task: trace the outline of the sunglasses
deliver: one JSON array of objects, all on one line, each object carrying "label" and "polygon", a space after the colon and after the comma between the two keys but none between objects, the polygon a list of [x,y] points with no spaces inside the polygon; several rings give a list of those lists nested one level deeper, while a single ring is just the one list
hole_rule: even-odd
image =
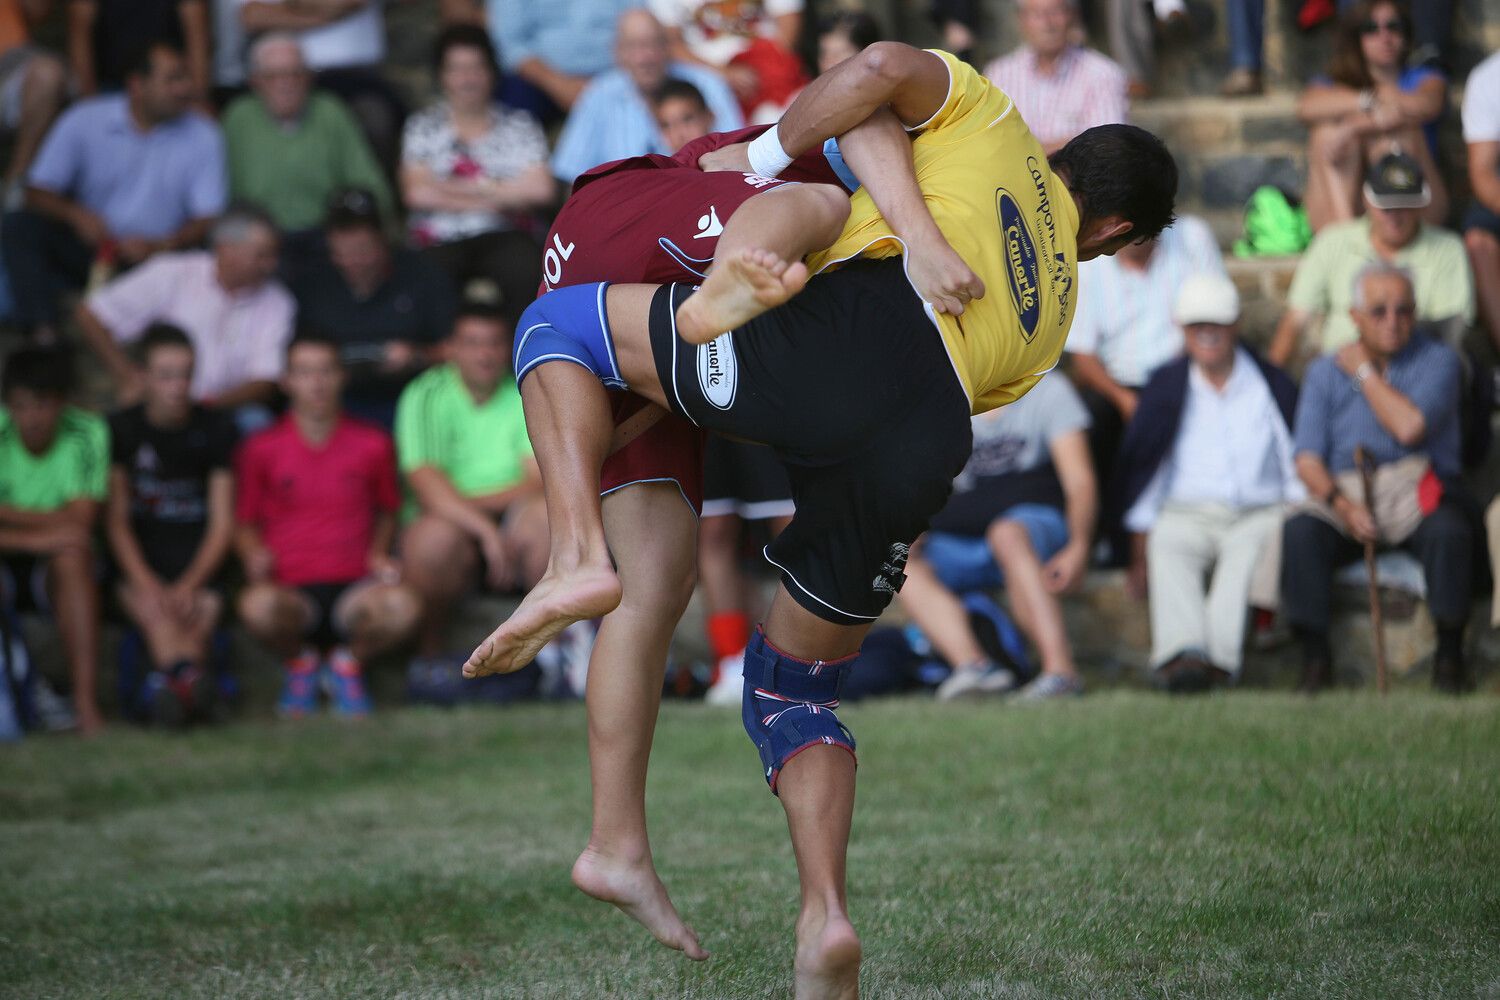
[{"label": "sunglasses", "polygon": [[1398,19],[1391,19],[1383,21],[1377,21],[1372,19],[1361,22],[1360,33],[1367,36],[1374,35],[1383,31],[1397,35],[1405,36],[1405,25]]},{"label": "sunglasses", "polygon": [[1368,315],[1377,320],[1382,320],[1392,314],[1399,319],[1409,319],[1415,316],[1415,305],[1408,304],[1394,305],[1379,304],[1369,307],[1366,311]]}]

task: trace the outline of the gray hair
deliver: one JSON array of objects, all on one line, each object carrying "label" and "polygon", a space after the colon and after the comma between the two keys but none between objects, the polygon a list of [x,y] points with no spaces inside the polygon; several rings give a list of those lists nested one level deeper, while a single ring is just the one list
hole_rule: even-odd
[{"label": "gray hair", "polygon": [[265,211],[254,205],[241,204],[230,206],[216,221],[210,230],[209,239],[210,245],[215,248],[225,245],[237,244],[249,239],[257,228],[262,229],[270,233],[273,237],[277,235],[277,229],[273,220]]},{"label": "gray hair", "polygon": [[1366,306],[1365,291],[1366,282],[1372,278],[1393,277],[1402,279],[1414,295],[1415,287],[1412,271],[1405,267],[1384,261],[1375,261],[1365,264],[1356,274],[1351,285],[1351,304],[1355,309],[1364,310]]},{"label": "gray hair", "polygon": [[290,45],[297,53],[299,62],[305,67],[306,63],[302,47],[297,35],[287,31],[272,31],[259,36],[248,49],[247,58],[251,73],[259,71],[262,58],[266,51],[277,46]]}]

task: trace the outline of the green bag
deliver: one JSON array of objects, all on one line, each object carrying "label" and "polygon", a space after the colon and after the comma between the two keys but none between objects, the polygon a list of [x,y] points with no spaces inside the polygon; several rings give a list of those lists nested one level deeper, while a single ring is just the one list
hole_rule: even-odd
[{"label": "green bag", "polygon": [[1245,212],[1245,236],[1234,243],[1233,252],[1237,257],[1282,256],[1298,254],[1309,245],[1312,235],[1305,208],[1291,200],[1285,192],[1274,186],[1266,185],[1257,189],[1248,201]]}]

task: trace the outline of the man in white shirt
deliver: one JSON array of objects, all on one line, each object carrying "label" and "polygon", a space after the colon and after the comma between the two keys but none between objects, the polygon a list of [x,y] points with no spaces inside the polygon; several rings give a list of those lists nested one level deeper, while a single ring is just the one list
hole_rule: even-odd
[{"label": "man in white shirt", "polygon": [[1240,672],[1250,582],[1261,553],[1281,522],[1283,505],[1304,495],[1294,464],[1291,429],[1296,390],[1288,377],[1239,344],[1237,329],[1240,307],[1234,283],[1220,274],[1189,277],[1175,300],[1174,315],[1185,336],[1187,356],[1158,370],[1143,390],[1122,449],[1121,498],[1128,530],[1146,535],[1153,667],[1166,690],[1179,693],[1201,691],[1230,683]]}]

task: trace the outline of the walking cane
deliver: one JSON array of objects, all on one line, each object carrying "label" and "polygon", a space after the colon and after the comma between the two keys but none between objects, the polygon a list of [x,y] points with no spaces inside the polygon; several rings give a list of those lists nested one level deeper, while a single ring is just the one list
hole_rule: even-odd
[{"label": "walking cane", "polygon": [[[1382,696],[1387,694],[1389,683],[1383,638],[1383,620],[1376,563],[1375,544],[1374,539],[1364,542],[1364,559],[1367,578],[1376,665],[1377,689]],[[1361,479],[1364,505],[1371,515],[1372,522],[1376,519],[1372,483],[1374,465],[1364,447],[1360,445],[1355,448],[1354,457]],[[1376,529],[1378,535],[1378,523]]]}]

